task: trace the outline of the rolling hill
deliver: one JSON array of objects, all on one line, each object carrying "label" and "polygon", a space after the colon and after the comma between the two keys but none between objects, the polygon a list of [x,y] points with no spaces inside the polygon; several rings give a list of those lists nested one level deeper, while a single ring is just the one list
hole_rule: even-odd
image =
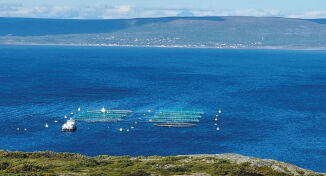
[{"label": "rolling hill", "polygon": [[227,17],[176,17],[154,18],[123,19],[105,20],[85,20],[63,19],[41,19],[19,18],[0,18],[0,44],[20,44],[29,45],[33,44],[42,45],[70,45],[93,46],[130,46],[153,47],[200,47],[223,48],[284,48],[307,49],[321,49],[326,48],[326,20],[322,19],[316,19],[312,20],[271,17],[235,17],[229,16]]}]

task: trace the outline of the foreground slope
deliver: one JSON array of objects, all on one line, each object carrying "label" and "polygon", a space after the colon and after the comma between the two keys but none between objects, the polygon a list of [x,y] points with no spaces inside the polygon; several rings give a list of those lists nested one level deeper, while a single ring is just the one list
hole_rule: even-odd
[{"label": "foreground slope", "polygon": [[0,174],[25,175],[132,175],[137,176],[144,175],[199,175],[203,176],[214,175],[276,175],[282,175],[286,176],[295,175],[324,175],[326,174],[316,173],[303,169],[293,165],[273,160],[265,160],[233,154],[207,155],[194,155],[178,156],[162,157],[158,156],[144,157],[138,157],[134,158],[129,156],[108,156],[104,155],[95,157],[87,157],[82,155],[66,153],[44,152],[34,152],[30,153],[16,152],[8,152],[0,151]]},{"label": "foreground slope", "polygon": [[0,18],[0,44],[36,44],[59,45],[123,46],[176,47],[202,47],[225,48],[322,48],[326,48],[326,25],[325,20],[310,20],[268,17],[166,17],[164,18],[122,19],[120,20],[71,20],[4,18]]}]

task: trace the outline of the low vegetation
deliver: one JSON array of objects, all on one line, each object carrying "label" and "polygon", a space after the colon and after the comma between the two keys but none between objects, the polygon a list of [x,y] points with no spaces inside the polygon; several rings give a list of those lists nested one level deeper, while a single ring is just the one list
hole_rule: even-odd
[{"label": "low vegetation", "polygon": [[267,175],[284,176],[293,175],[289,172],[285,171],[283,172],[274,170],[270,167],[259,167],[251,166],[250,163],[245,163],[237,164],[228,160],[222,159],[212,156],[200,156],[196,157],[188,156],[171,156],[167,157],[153,156],[148,157],[112,156],[102,155],[95,157],[89,157],[78,154],[49,152],[27,152],[29,153],[20,152],[0,151],[0,175],[36,175],[79,175],[100,176],[104,175],[117,176],[136,176],[159,175],[199,175],[203,176],[210,175],[230,175],[253,176]]}]

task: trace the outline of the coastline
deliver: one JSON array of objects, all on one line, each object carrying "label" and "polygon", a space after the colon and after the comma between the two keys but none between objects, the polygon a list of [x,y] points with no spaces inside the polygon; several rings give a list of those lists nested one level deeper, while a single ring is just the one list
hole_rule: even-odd
[{"label": "coastline", "polygon": [[40,152],[13,152],[0,150],[0,174],[19,174],[60,175],[194,175],[200,176],[219,175],[290,175],[326,176],[326,173],[320,173],[298,167],[292,164],[269,159],[263,159],[235,154],[200,154],[195,155],[159,156],[150,156],[146,157],[142,156],[135,157],[127,156],[115,156],[101,155],[94,157],[90,157],[79,154],[69,153],[60,153],[48,151]]},{"label": "coastline", "polygon": [[22,43],[16,42],[18,43],[0,43],[0,46],[48,46],[77,47],[115,47],[120,48],[118,47],[125,48],[175,48],[196,49],[219,49],[224,50],[222,49],[235,50],[278,50],[299,51],[326,51],[326,46],[324,47],[296,47],[276,46],[272,46],[252,47],[221,47],[201,46],[193,46],[173,45],[129,45],[109,44],[68,44],[62,43],[58,44],[52,43]]}]

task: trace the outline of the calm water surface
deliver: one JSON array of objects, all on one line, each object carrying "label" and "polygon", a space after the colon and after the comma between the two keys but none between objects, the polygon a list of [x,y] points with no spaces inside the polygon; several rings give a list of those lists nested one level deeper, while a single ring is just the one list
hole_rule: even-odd
[{"label": "calm water surface", "polygon": [[[0,148],[7,150],[31,151],[40,150],[51,150],[61,152],[75,152],[93,156],[101,154],[116,155],[157,155],[235,153],[289,162],[312,170],[326,172],[326,51],[240,50],[133,48],[69,47],[11,46],[0,46]],[[135,113],[122,122],[116,123],[78,123],[78,130],[74,133],[62,133],[60,129],[65,120],[63,116],[80,107],[84,109],[99,109],[103,106],[109,108],[132,109]],[[152,114],[145,113],[149,108],[154,112],[163,107],[202,108],[206,113],[195,128],[169,128],[155,127],[147,121]],[[214,116],[219,108],[224,112],[218,122],[221,131],[216,130]],[[132,126],[136,127],[128,132],[120,132],[119,128],[127,129]],[[45,123],[49,123],[49,128],[44,127]]]}]

